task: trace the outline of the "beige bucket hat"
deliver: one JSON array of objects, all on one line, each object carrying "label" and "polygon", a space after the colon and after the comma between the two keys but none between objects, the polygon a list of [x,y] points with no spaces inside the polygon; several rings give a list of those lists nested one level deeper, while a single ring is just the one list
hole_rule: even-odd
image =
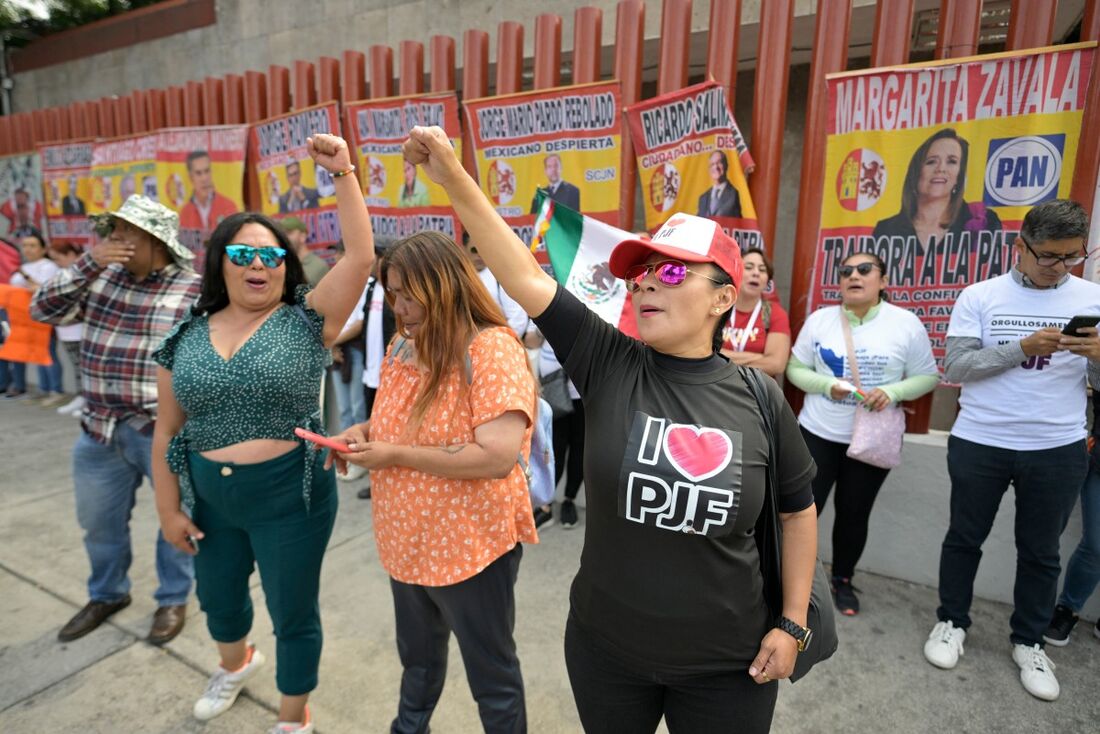
[{"label": "beige bucket hat", "polygon": [[165,244],[176,261],[185,264],[194,258],[194,253],[178,240],[179,218],[176,212],[161,204],[143,195],[135,194],[127,198],[119,210],[91,216],[96,232],[103,236],[110,231],[111,219],[116,218],[122,219],[148,233]]}]

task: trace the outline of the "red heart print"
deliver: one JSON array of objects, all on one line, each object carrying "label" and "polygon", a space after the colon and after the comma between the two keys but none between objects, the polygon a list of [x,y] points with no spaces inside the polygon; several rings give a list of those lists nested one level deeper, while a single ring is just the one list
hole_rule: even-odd
[{"label": "red heart print", "polygon": [[681,474],[697,483],[717,474],[727,467],[733,455],[733,446],[731,440],[724,432],[711,428],[677,424],[671,424],[665,434],[664,447],[667,458]]}]

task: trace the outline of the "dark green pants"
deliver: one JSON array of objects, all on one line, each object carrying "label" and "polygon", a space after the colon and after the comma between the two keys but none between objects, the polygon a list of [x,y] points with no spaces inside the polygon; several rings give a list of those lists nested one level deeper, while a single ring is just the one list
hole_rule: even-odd
[{"label": "dark green pants", "polygon": [[192,519],[204,534],[195,561],[198,600],[206,615],[209,632],[215,641],[226,643],[247,638],[252,626],[253,612],[248,580],[257,564],[277,642],[277,686],[284,695],[302,695],[315,689],[323,636],[318,601],[322,559],[334,525],[338,502],[333,471],[322,470],[323,453],[318,453],[313,472],[310,509],[307,513],[302,493],[305,452],[301,447],[262,464],[230,464],[211,461],[192,451],[189,459],[196,500]]}]

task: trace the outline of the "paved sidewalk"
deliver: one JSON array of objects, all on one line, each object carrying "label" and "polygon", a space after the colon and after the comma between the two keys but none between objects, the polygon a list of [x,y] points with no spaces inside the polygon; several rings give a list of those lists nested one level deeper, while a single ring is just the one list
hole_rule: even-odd
[{"label": "paved sidewalk", "polygon": [[[154,609],[153,543],[157,525],[150,488],[141,490],[132,525],[134,541],[133,604],[93,634],[67,645],[56,642],[57,629],[86,602],[85,581],[88,570],[72,501],[69,450],[78,433],[78,422],[36,407],[0,400],[0,731],[8,733],[263,732],[274,722],[278,696],[274,683],[274,643],[257,576],[253,576],[256,642],[271,662],[228,714],[204,725],[192,719],[189,712],[217,658],[194,601],[184,633],[163,650],[143,643]],[[974,605],[975,626],[958,669],[950,672],[935,670],[922,659],[921,646],[934,620],[935,590],[878,576],[859,577],[865,611],[856,619],[840,619],[841,648],[837,655],[797,686],[782,685],[773,731],[782,734],[830,732],[956,732],[1009,734],[1041,731],[1089,734],[1100,732],[1100,642],[1083,623],[1068,648],[1050,650],[1062,687],[1062,699],[1049,705],[1024,693],[1008,648],[1008,607],[984,601]],[[372,536],[370,503],[355,499],[356,486],[341,483],[341,510],[324,569],[321,600],[326,636],[320,686],[312,701],[318,733],[386,732],[394,711],[400,672],[394,641],[392,609],[387,579],[378,562]],[[580,731],[564,668],[562,642],[569,583],[577,567],[583,532],[583,525],[570,532],[555,526],[544,532],[541,545],[526,548],[517,589],[517,639],[527,687],[530,731],[536,734]],[[436,734],[464,734],[481,730],[456,648],[453,642],[447,685],[432,724]]]}]

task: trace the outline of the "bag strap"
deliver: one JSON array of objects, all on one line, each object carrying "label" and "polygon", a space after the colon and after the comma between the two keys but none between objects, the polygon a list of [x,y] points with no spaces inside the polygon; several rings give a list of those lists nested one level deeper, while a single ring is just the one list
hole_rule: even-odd
[{"label": "bag strap", "polygon": [[764,584],[764,597],[772,615],[777,618],[782,612],[781,529],[779,519],[777,493],[777,459],[775,447],[775,414],[771,406],[762,374],[758,369],[741,366],[737,369],[757,404],[768,446],[768,461],[766,471],[766,488],[764,501],[755,531]]},{"label": "bag strap", "polygon": [[852,374],[854,384],[857,388],[862,389],[858,365],[855,354],[854,344],[851,327],[847,316],[844,311],[843,306],[839,306],[839,314],[846,345],[849,367]]}]

